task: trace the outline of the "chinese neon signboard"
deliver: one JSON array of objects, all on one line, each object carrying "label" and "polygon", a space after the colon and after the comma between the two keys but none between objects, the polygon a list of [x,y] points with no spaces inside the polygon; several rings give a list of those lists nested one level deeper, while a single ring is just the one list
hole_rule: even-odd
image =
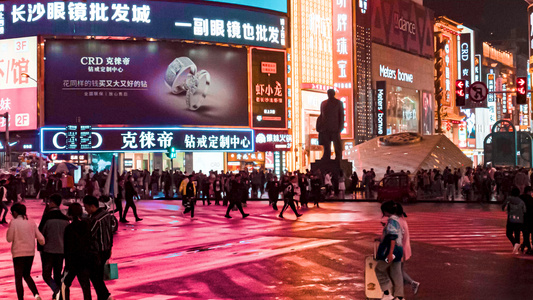
[{"label": "chinese neon signboard", "polygon": [[285,51],[268,51],[255,48],[251,50],[251,92],[250,90],[251,99],[250,103],[251,107],[251,123],[253,128],[270,128],[283,129],[287,128],[286,116],[287,112],[285,68]]},{"label": "chinese neon signboard", "polygon": [[[487,102],[489,110],[489,124],[492,129],[493,124],[496,123],[496,107],[495,94],[489,93],[487,96]],[[490,73],[488,74],[487,75],[487,83],[488,91],[490,92],[494,92],[495,90],[495,75],[494,73]]]},{"label": "chinese neon signboard", "polygon": [[214,42],[260,46],[272,48],[286,48],[286,26],[287,18],[265,12],[249,11],[236,8],[213,6],[206,3],[188,3],[153,1],[148,2],[144,1],[105,0],[95,1],[7,1],[2,4],[4,23],[0,23],[0,37],[9,38],[24,35],[115,36],[172,39],[187,39]]},{"label": "chinese neon signboard", "polygon": [[341,134],[343,138],[353,139],[353,58],[352,25],[352,1],[348,0],[335,0],[333,3],[333,74],[334,87],[338,90],[336,97],[343,103],[344,111],[344,128]]},{"label": "chinese neon signboard", "polygon": [[[21,130],[33,130],[37,128],[37,81],[33,81],[37,79],[37,37],[28,37],[24,38],[0,40],[0,114],[9,112],[10,116],[9,125],[10,130],[16,131]],[[5,118],[0,118],[0,131],[5,131],[6,122]]]},{"label": "chinese neon signboard", "polygon": [[[177,151],[190,152],[254,152],[254,134],[252,129],[232,129],[161,127],[92,127],[91,135],[91,149],[82,151],[86,153],[119,152],[166,152],[168,147],[175,147]],[[65,127],[41,127],[41,153],[74,153],[78,151],[68,149],[67,132]]]}]

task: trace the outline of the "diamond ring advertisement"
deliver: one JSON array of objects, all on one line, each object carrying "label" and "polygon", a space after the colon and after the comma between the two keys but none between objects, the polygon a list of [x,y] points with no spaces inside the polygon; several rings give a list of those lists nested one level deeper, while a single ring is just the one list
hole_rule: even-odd
[{"label": "diamond ring advertisement", "polygon": [[116,125],[123,124],[135,125],[214,126],[249,126],[249,97],[247,49],[241,48],[162,41],[140,42],[136,41],[56,40],[46,44],[46,67],[50,75],[46,77],[47,109],[47,122],[52,125],[69,124],[71,115],[79,116],[83,119],[91,119],[96,124]]}]

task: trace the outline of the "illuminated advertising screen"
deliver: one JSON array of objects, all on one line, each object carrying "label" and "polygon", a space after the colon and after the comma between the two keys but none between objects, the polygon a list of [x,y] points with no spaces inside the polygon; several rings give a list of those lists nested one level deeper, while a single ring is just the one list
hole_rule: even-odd
[{"label": "illuminated advertising screen", "polygon": [[0,39],[30,35],[75,36],[112,36],[191,40],[258,46],[273,48],[286,48],[286,34],[287,18],[273,13],[254,11],[217,5],[207,2],[197,3],[153,1],[102,0],[74,1],[38,1],[19,0],[0,2],[0,14],[4,19],[0,24]]},{"label": "illuminated advertising screen", "polygon": [[245,6],[249,6],[258,8],[272,10],[284,13],[287,13],[287,0],[204,0],[209,1],[225,3],[241,5]]},{"label": "illuminated advertising screen", "polygon": [[433,58],[434,54],[433,43],[434,17],[434,12],[410,0],[367,0],[372,3],[370,5],[372,25],[372,41],[393,47],[416,54],[429,58]]},{"label": "illuminated advertising screen", "polygon": [[[83,150],[83,153],[126,152],[167,152],[168,147],[175,147],[177,151],[190,152],[254,152],[254,132],[250,129],[223,129],[201,128],[159,127],[93,127],[91,132],[92,136],[91,140],[92,148],[88,150]],[[42,127],[40,135],[41,153],[77,153],[77,150],[68,149],[67,132],[65,127]]]},{"label": "illuminated advertising screen", "polygon": [[[37,81],[37,40],[36,36],[24,38],[0,40],[0,114],[9,113],[9,129],[12,131],[27,130],[33,130],[37,128]],[[0,131],[5,131],[6,125],[6,119],[0,116]]]},{"label": "illuminated advertising screen", "polygon": [[47,125],[65,125],[74,122],[76,117],[81,117],[81,122],[88,125],[105,124],[156,125],[239,126],[249,126],[248,109],[248,93],[247,54],[246,49],[181,43],[162,42],[108,41],[84,40],[50,40],[46,43],[45,80],[45,121]]},{"label": "illuminated advertising screen", "polygon": [[419,91],[396,86],[392,86],[389,88],[386,107],[387,123],[387,135],[405,132],[419,132]]},{"label": "illuminated advertising screen", "polygon": [[286,111],[287,105],[286,101],[285,56],[285,52],[275,51],[268,51],[256,49],[251,49],[251,106],[252,128],[270,128],[283,129],[287,128]]}]

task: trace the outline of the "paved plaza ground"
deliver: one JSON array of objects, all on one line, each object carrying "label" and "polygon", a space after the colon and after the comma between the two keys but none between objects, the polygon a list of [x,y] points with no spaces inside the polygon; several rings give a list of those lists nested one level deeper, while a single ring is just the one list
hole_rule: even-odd
[{"label": "paved plaza ground", "polygon": [[[381,232],[379,204],[370,202],[351,202],[323,203],[320,208],[302,209],[303,217],[297,219],[289,210],[281,220],[265,201],[250,202],[244,210],[252,215],[243,220],[238,212],[232,212],[233,220],[224,218],[225,207],[197,205],[196,220],[181,216],[181,201],[142,200],[137,203],[142,222],[132,222],[119,228],[113,250],[113,261],[119,265],[119,279],[106,282],[115,299],[133,300],[222,299],[364,299],[364,258],[372,253],[372,240]],[[406,299],[469,299],[531,299],[533,292],[533,257],[511,255],[511,244],[505,237],[505,215],[498,205],[470,203],[420,203],[406,206],[412,239],[413,257],[407,264],[406,269],[414,279],[422,283],[417,297],[407,290]],[[5,241],[6,225],[0,228],[0,299],[16,299],[10,245]],[[43,299],[51,299],[51,292],[42,280],[40,257],[37,253],[32,273]],[[30,218],[39,221],[44,206],[35,200],[27,200]],[[82,299],[77,282],[73,288],[73,299]],[[26,299],[31,299],[29,290],[25,288]]]}]

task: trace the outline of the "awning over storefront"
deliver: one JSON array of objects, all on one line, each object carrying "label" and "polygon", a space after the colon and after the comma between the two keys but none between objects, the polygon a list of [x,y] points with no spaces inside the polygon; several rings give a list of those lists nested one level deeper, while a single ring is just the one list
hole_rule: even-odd
[{"label": "awning over storefront", "polygon": [[472,161],[451,141],[446,137],[442,135],[423,135],[419,142],[414,141],[392,145],[380,142],[378,137],[358,145],[351,149],[344,152],[344,157],[352,162],[361,179],[363,169],[369,170],[371,167],[375,170],[377,180],[382,178],[388,166],[397,173],[402,170],[414,173],[420,169],[432,169],[436,168],[442,170],[447,166],[451,168],[465,168],[472,165]]}]

